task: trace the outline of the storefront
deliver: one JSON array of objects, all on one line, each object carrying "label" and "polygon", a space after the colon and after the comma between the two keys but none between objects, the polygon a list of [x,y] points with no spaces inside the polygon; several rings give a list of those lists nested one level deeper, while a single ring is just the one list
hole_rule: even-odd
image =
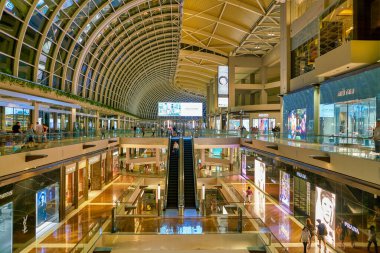
[{"label": "storefront", "polygon": [[18,252],[29,244],[33,240],[59,222],[60,216],[59,210],[60,202],[60,168],[58,168],[45,173],[3,186],[0,190],[0,252],[5,253]]},{"label": "storefront", "polygon": [[89,190],[101,190],[102,188],[102,178],[101,157],[102,156],[98,155],[88,159],[88,173],[89,179],[88,177],[89,186]]},{"label": "storefront", "polygon": [[21,124],[21,129],[23,130],[27,129],[29,123],[30,125],[31,121],[31,110],[35,107],[24,104],[19,104],[12,102],[13,106],[17,105],[17,107],[9,107],[6,105],[11,105],[11,103],[5,102],[0,102],[1,110],[1,115],[4,115],[4,121],[2,116],[1,118],[1,129],[2,129],[7,132],[11,132],[12,131],[12,127],[17,123],[15,122],[20,122]]},{"label": "storefront", "polygon": [[86,188],[86,160],[81,160],[83,161],[78,162],[78,205],[85,200],[86,196],[87,189]]},{"label": "storefront", "polygon": [[265,113],[261,113],[256,115],[255,116],[252,120],[252,126],[253,128],[257,128],[260,134],[270,134],[272,129],[276,126],[276,119],[271,117],[270,116],[269,114]]},{"label": "storefront", "polygon": [[119,174],[120,173],[119,164],[119,153],[118,149],[114,149],[112,152],[112,179],[116,178]]},{"label": "storefront", "polygon": [[[371,138],[376,122],[376,118],[380,118],[379,113],[376,112],[380,106],[380,67],[376,67],[353,73],[323,83],[320,88],[320,111],[319,116],[320,134],[326,136],[324,142],[338,141],[340,142],[360,144],[369,146],[369,140],[365,141],[364,139]],[[338,139],[332,139],[331,136],[342,137]]]},{"label": "storefront", "polygon": [[67,165],[65,167],[65,208],[66,212],[75,207],[76,203],[75,198],[75,190],[76,186],[75,181],[76,163],[71,163],[73,164]]},{"label": "storefront", "polygon": [[289,139],[304,140],[306,139],[307,135],[314,135],[314,97],[316,92],[316,88],[312,87],[307,88],[303,89],[287,94],[283,98],[283,131]]},{"label": "storefront", "polygon": [[[335,230],[338,224],[342,224],[347,228],[348,234],[344,241],[349,242],[352,235],[359,242],[366,242],[368,238],[366,231],[373,224],[378,230],[380,227],[380,198],[371,193],[334,180],[338,180],[339,176],[327,178],[319,174],[320,169],[288,159],[268,154],[263,154],[250,150],[242,150],[242,175],[251,180],[257,187],[277,201],[282,207],[297,218],[300,222],[305,223],[306,218],[311,218],[314,224],[317,219],[321,219],[328,229],[327,242],[333,246],[336,244],[337,240]],[[257,196],[253,195],[259,203],[254,208],[257,215],[264,220],[265,203],[263,208],[261,201],[260,191],[255,191]],[[285,231],[287,224],[283,224]]]}]

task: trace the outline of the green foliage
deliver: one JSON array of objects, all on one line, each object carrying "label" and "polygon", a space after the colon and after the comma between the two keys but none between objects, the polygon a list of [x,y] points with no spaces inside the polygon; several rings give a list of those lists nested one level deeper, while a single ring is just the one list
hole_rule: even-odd
[{"label": "green foliage", "polygon": [[25,87],[33,89],[38,89],[43,92],[46,93],[54,93],[59,97],[64,97],[96,106],[113,111],[125,114],[129,116],[133,116],[138,118],[137,116],[125,111],[114,108],[96,101],[90,100],[74,94],[60,90],[51,88],[51,87],[35,83],[27,80],[14,77],[5,73],[0,73],[0,82],[6,82],[10,84],[11,85],[16,85],[21,87]]}]

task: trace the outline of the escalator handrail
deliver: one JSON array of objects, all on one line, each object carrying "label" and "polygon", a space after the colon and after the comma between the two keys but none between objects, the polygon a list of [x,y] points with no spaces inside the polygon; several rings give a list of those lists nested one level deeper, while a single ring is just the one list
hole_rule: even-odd
[{"label": "escalator handrail", "polygon": [[180,142],[179,146],[179,150],[178,169],[178,193],[178,209],[180,206],[184,206],[184,144],[183,137],[180,137],[179,142]]},{"label": "escalator handrail", "polygon": [[195,139],[191,138],[192,147],[193,163],[193,172],[194,186],[195,206],[198,211],[199,205],[198,201],[197,188],[197,175],[195,159],[194,146],[194,140]]},{"label": "escalator handrail", "polygon": [[171,136],[169,136],[168,146],[167,153],[167,158],[166,175],[166,180],[165,191],[165,195],[164,206],[166,210],[167,204],[168,193],[169,179],[170,163],[170,159],[171,149],[170,151],[171,145]]}]

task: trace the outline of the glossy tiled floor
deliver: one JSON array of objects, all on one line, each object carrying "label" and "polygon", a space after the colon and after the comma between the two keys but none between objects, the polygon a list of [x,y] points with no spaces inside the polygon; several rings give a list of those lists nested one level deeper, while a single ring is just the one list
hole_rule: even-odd
[{"label": "glossy tiled floor", "polygon": [[[110,217],[114,201],[129,187],[135,179],[129,176],[121,176],[92,199],[84,203],[78,210],[73,212],[66,220],[58,225],[54,230],[40,238],[32,245],[23,251],[27,253],[68,253],[75,245],[75,244],[83,239],[84,242],[89,241],[92,237],[87,238],[87,234],[92,233],[94,226],[98,226],[98,221]],[[253,196],[252,203],[234,203],[243,208],[243,230],[249,233],[258,233],[258,228],[250,222],[256,218],[260,218],[273,234],[272,243],[273,247],[280,247],[280,243],[286,248],[288,252],[295,253],[303,252],[302,244],[299,242],[301,229],[301,224],[293,217],[289,215],[270,199],[266,197],[252,186],[254,192]],[[237,219],[232,219],[224,220],[216,216],[209,216],[205,217],[193,215],[185,219],[168,215],[158,218],[158,216],[126,218],[118,220],[119,227],[120,232],[143,234],[149,233],[160,234],[185,234],[190,232],[194,234],[203,233],[229,233],[230,235],[237,234]],[[223,179],[229,186],[231,194],[235,194],[237,199],[244,200],[244,192],[249,184],[247,181],[239,176],[231,176]],[[348,243],[344,250],[337,247],[337,251],[354,253],[367,252],[364,243],[360,247],[353,249]],[[313,242],[312,248],[308,252],[337,252],[329,248],[325,251],[323,247],[321,251]],[[143,247],[153,249],[155,240],[149,242]]]}]

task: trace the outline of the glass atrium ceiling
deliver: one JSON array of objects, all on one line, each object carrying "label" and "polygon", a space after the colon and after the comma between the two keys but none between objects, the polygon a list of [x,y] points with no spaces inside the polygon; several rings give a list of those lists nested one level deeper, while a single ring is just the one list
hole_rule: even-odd
[{"label": "glass atrium ceiling", "polygon": [[0,72],[12,75],[57,89],[61,89],[137,115],[143,118],[155,118],[157,111],[157,101],[205,102],[207,85],[217,74],[217,66],[227,64],[228,56],[241,55],[254,55],[260,57],[268,53],[279,41],[279,6],[272,0],[138,0],[2,0],[0,6]]}]

